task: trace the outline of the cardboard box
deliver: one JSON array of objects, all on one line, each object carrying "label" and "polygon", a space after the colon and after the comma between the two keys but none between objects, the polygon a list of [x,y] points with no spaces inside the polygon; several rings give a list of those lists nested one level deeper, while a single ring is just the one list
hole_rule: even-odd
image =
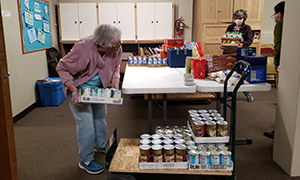
[{"label": "cardboard box", "polygon": [[123,101],[123,98],[108,98],[102,97],[86,96],[80,95],[79,98],[79,102],[82,103],[86,103],[103,104],[107,104],[122,105]]},{"label": "cardboard box", "polygon": [[251,68],[250,72],[245,80],[249,82],[249,84],[260,83],[265,83],[266,81],[266,76],[267,66],[265,65],[261,66],[251,66]]},{"label": "cardboard box", "polygon": [[230,162],[232,163],[227,165],[223,164],[217,164],[219,165],[210,164],[189,164],[189,170],[193,170],[191,171],[198,170],[228,170],[232,171],[233,169],[233,162]]},{"label": "cardboard box", "polygon": [[182,38],[176,38],[174,39],[164,39],[164,44],[168,45],[177,46],[183,46],[184,44],[184,39]]},{"label": "cardboard box", "polygon": [[139,162],[139,168],[142,169],[188,169],[188,162],[162,162],[158,163],[152,162]]}]

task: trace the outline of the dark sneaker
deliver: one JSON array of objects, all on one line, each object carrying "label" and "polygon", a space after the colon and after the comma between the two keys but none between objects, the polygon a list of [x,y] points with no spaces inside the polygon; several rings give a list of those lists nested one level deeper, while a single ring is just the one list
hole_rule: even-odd
[{"label": "dark sneaker", "polygon": [[251,94],[249,94],[245,97],[247,97],[247,101],[250,102],[251,102],[255,99],[254,98]]},{"label": "dark sneaker", "polygon": [[95,148],[92,150],[95,152],[100,152],[105,154],[106,150],[105,152],[105,148],[103,148],[99,150]]},{"label": "dark sneaker", "polygon": [[103,170],[102,166],[98,164],[93,161],[90,162],[89,165],[86,165],[85,163],[81,161],[78,165],[79,167],[80,168],[85,170],[90,174],[98,174],[102,172],[103,172],[104,168]]},{"label": "dark sneaker", "polygon": [[271,139],[274,139],[274,130],[270,132],[264,132],[264,136],[265,136]]}]

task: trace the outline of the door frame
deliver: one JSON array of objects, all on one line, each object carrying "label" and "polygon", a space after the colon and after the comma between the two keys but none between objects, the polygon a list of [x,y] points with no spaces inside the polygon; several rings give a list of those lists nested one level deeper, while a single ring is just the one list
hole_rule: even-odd
[{"label": "door frame", "polygon": [[[5,46],[4,34],[2,16],[0,12],[0,168],[0,178],[7,180],[17,180],[18,178],[17,165],[16,154],[14,134],[14,127],[12,114],[11,101],[9,83],[9,79],[4,76],[9,75],[7,65],[6,53]],[[0,5],[0,11],[2,11],[1,4]]]}]

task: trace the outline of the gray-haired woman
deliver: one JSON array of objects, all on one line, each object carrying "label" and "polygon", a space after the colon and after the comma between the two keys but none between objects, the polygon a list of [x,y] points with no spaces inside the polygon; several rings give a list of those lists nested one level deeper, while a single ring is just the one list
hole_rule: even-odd
[{"label": "gray-haired woman", "polygon": [[56,69],[61,78],[63,84],[68,98],[70,108],[76,121],[76,131],[79,149],[79,159],[80,157],[79,167],[91,174],[97,174],[102,172],[103,170],[102,166],[94,162],[94,152],[105,152],[106,130],[106,126],[107,108],[106,104],[83,104],[79,105],[78,100],[78,89],[82,87],[95,88],[107,88],[111,82],[113,88],[119,89],[120,67],[122,52],[120,41],[121,37],[121,30],[116,26],[105,24],[97,26],[93,35],[85,37],[75,43],[75,44],[69,53],[60,60]]},{"label": "gray-haired woman", "polygon": [[[251,27],[249,25],[245,24],[245,22],[248,16],[245,10],[239,9],[233,14],[233,18],[235,21],[236,22],[232,24],[227,27],[226,32],[237,32],[242,33],[243,42],[238,44],[238,47],[248,47],[252,44],[253,40],[253,35]],[[246,92],[243,92],[246,97],[248,102],[252,102],[254,99],[254,97],[248,91],[244,91]],[[229,51],[231,52],[227,52],[222,46],[220,48],[224,50],[223,54],[237,53],[235,48],[235,52]],[[231,100],[232,93],[228,93],[228,100]]]}]

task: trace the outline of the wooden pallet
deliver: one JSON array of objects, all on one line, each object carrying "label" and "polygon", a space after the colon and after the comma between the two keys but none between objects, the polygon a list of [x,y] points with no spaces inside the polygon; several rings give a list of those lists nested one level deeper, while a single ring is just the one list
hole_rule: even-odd
[{"label": "wooden pallet", "polygon": [[[182,101],[199,100],[211,100],[215,99],[215,95],[211,93],[207,92],[196,92],[194,93],[168,93],[167,96],[167,101]],[[163,94],[152,94],[152,98],[156,100],[157,101],[163,101]],[[148,94],[144,94],[144,99],[147,100],[148,100]]]},{"label": "wooden pallet", "polygon": [[199,170],[177,169],[139,169],[139,143],[140,139],[136,138],[137,139],[133,139],[121,138],[117,149],[111,163],[109,170],[109,172],[130,173],[145,173],[166,174],[179,174],[200,175],[214,175],[231,176],[232,172],[228,170]]}]

